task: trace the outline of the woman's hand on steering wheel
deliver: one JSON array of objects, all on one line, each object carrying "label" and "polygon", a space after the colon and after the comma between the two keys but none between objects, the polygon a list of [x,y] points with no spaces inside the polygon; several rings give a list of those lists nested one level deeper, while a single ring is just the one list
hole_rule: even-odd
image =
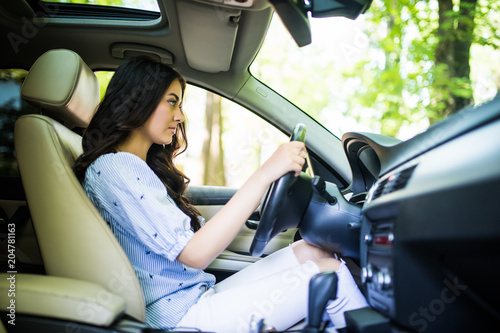
[{"label": "woman's hand on steering wheel", "polygon": [[304,124],[297,124],[293,131],[290,142],[282,145],[276,151],[271,157],[261,168],[264,174],[268,176],[267,180],[271,184],[262,199],[260,208],[261,212],[261,218],[250,247],[250,254],[253,256],[261,256],[267,243],[280,232],[286,229],[298,227],[303,215],[306,210],[312,193],[310,182],[311,177],[302,172],[306,158],[305,142],[306,128]]},{"label": "woman's hand on steering wheel", "polygon": [[300,174],[305,162],[306,151],[305,144],[299,141],[293,141],[280,145],[278,148],[273,154],[261,167],[261,172],[265,175],[268,182],[271,183],[275,181],[285,174],[292,171],[296,177]]}]

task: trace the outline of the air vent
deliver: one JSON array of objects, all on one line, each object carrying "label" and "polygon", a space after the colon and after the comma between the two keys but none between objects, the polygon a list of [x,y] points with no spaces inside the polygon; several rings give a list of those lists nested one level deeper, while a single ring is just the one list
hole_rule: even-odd
[{"label": "air vent", "polygon": [[400,172],[394,181],[391,192],[401,189],[405,187],[413,172],[416,166],[414,166]]},{"label": "air vent", "polygon": [[371,200],[378,198],[386,194],[391,193],[404,188],[408,182],[413,172],[416,167],[416,165],[389,176],[385,178],[374,186],[377,186],[372,196]]},{"label": "air vent", "polygon": [[388,178],[383,179],[381,182],[376,185],[377,186],[372,197],[372,199],[375,199],[379,197],[383,194],[385,187],[388,181]]}]

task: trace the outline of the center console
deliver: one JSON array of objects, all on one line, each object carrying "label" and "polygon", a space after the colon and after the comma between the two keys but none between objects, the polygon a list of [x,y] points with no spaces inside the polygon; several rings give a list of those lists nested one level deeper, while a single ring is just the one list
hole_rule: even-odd
[{"label": "center console", "polygon": [[500,279],[500,272],[497,268],[500,261],[500,229],[498,203],[498,191],[500,184],[500,120],[496,120],[439,145],[392,170],[376,181],[369,191],[362,213],[360,258],[362,270],[362,279],[366,288],[366,295],[371,307],[384,316],[390,319],[393,324],[412,332],[476,332],[490,331],[492,327],[499,327],[500,290],[497,286]]}]

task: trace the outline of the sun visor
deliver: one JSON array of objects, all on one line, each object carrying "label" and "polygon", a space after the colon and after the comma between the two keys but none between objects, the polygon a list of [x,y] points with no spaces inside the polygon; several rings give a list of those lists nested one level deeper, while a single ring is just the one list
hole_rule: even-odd
[{"label": "sun visor", "polygon": [[213,6],[207,5],[200,3],[184,1],[178,1],[177,8],[181,35],[188,65],[194,69],[212,73],[227,71],[229,70],[233,54],[236,37],[238,29],[238,21],[241,14],[241,10],[237,9]]}]

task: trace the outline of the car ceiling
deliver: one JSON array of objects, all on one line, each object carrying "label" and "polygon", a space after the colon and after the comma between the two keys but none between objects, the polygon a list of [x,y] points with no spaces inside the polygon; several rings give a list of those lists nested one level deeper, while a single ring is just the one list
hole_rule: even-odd
[{"label": "car ceiling", "polygon": [[[263,42],[273,11],[266,0],[247,1],[241,7],[212,5],[210,1],[172,0],[158,0],[162,18],[152,21],[127,21],[66,18],[45,18],[33,17],[33,13],[41,13],[39,8],[29,6],[30,0],[2,0],[0,4],[0,30],[3,37],[0,55],[0,66],[4,68],[16,68],[29,69],[34,61],[44,52],[50,49],[63,48],[71,49],[78,53],[93,70],[113,70],[127,57],[142,54],[159,55],[166,59],[171,55],[174,67],[180,70],[190,81],[220,93],[230,98],[237,94],[250,75],[248,69]],[[17,41],[17,45],[13,45],[13,40]]]}]

